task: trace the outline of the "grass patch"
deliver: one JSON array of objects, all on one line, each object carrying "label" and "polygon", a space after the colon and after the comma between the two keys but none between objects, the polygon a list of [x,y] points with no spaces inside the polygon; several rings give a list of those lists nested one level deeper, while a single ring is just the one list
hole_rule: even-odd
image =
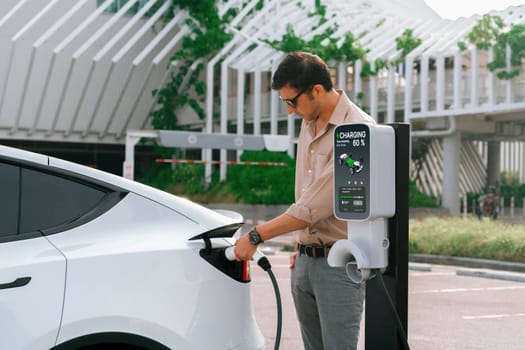
[{"label": "grass patch", "polygon": [[409,253],[428,254],[461,257],[466,257],[517,262],[525,262],[525,225],[515,224],[507,224],[500,221],[480,221],[476,219],[450,218],[428,218],[411,220],[409,231]]}]

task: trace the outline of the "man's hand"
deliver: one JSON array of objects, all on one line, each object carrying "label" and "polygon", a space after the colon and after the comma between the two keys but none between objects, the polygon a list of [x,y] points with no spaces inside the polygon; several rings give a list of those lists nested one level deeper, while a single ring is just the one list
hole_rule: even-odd
[{"label": "man's hand", "polygon": [[257,246],[253,245],[249,240],[248,235],[243,235],[235,242],[235,246],[234,250],[236,257],[238,261],[248,260],[252,260],[255,252],[257,248]]},{"label": "man's hand", "polygon": [[296,257],[297,257],[297,253],[296,251],[294,252],[290,255],[290,263],[289,268],[292,269],[295,267]]}]

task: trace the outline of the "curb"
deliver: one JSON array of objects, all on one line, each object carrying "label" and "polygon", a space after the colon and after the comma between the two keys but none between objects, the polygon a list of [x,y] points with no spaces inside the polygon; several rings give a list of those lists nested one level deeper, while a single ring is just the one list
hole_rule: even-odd
[{"label": "curb", "polygon": [[408,265],[408,269],[414,271],[427,272],[431,272],[432,270],[432,268],[430,264],[418,263],[413,262],[409,262]]},{"label": "curb", "polygon": [[520,282],[525,283],[525,275],[520,273],[507,272],[501,271],[489,270],[469,269],[463,268],[456,270],[456,275],[461,276],[468,276],[484,278],[503,280],[511,281],[516,282]]},{"label": "curb", "polygon": [[519,263],[493,260],[459,257],[453,257],[436,255],[418,254],[409,254],[409,261],[423,263],[447,265],[454,265],[473,268],[483,268],[495,270],[525,273],[525,263]]}]

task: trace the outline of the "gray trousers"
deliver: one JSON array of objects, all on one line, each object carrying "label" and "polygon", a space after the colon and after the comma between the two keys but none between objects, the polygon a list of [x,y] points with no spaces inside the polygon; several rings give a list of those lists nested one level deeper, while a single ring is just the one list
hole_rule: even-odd
[{"label": "gray trousers", "polygon": [[365,283],[359,284],[353,283],[347,275],[344,268],[333,268],[327,265],[327,258],[317,258],[298,255],[291,273],[291,287],[297,315],[299,322],[305,350],[352,350],[357,348],[360,324],[362,315],[365,292]]}]

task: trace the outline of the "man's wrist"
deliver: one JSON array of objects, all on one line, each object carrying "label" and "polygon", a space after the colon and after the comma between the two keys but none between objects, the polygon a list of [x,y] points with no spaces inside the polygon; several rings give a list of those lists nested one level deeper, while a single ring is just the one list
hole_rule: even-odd
[{"label": "man's wrist", "polygon": [[253,227],[251,231],[248,234],[248,236],[250,243],[256,246],[264,242],[264,241],[258,232],[257,233],[256,227]]}]

